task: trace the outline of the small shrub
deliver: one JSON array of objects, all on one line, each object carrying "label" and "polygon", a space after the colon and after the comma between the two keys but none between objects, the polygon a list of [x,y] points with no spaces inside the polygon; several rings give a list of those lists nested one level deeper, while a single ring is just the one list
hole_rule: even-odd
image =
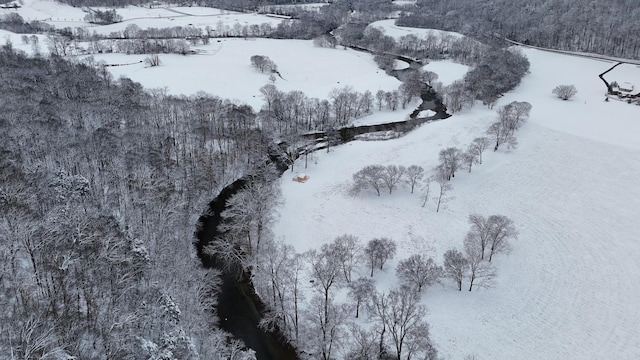
[{"label": "small shrub", "polygon": [[575,86],[573,85],[558,85],[557,87],[553,89],[552,93],[558,97],[563,100],[567,100],[574,96],[576,93],[577,95],[577,90]]},{"label": "small shrub", "polygon": [[144,61],[147,66],[152,67],[159,66],[161,63],[159,56],[157,54],[153,54],[147,57],[146,57]]}]

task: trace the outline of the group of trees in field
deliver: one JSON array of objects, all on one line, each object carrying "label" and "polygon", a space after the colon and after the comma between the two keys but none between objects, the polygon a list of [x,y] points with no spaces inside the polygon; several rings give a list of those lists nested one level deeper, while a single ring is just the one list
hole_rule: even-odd
[{"label": "group of trees in field", "polygon": [[356,195],[366,188],[370,188],[376,191],[377,195],[380,196],[380,189],[387,189],[390,194],[402,184],[407,184],[410,188],[412,194],[425,174],[424,168],[417,165],[412,165],[408,167],[403,166],[391,165],[385,166],[376,164],[374,165],[369,165],[360,170],[353,175],[353,184],[350,192]]},{"label": "group of trees in field", "polygon": [[426,204],[430,190],[429,181],[434,180],[439,186],[439,191],[436,197],[437,201],[436,212],[438,212],[441,206],[447,199],[446,194],[452,187],[449,181],[454,177],[456,172],[460,169],[467,169],[469,173],[474,165],[482,164],[484,151],[494,142],[494,151],[497,151],[501,145],[506,144],[509,148],[513,148],[517,146],[517,140],[515,136],[515,131],[521,127],[524,122],[528,119],[532,106],[527,102],[522,102],[514,101],[498,109],[498,120],[487,129],[486,133],[489,137],[479,137],[474,139],[470,145],[464,150],[454,147],[442,149],[439,154],[439,164],[431,171],[432,175],[428,179],[423,189],[425,201],[422,205]]},{"label": "group of trees in field", "polygon": [[84,20],[92,24],[105,25],[116,23],[122,21],[122,16],[118,14],[115,9],[101,11],[97,9],[96,10],[92,10],[85,16]]},{"label": "group of trees in field", "polygon": [[463,245],[464,253],[456,249],[447,250],[444,254],[444,263],[443,272],[444,276],[454,281],[461,292],[464,279],[468,279],[469,285],[468,291],[472,291],[474,286],[479,287],[490,285],[496,271],[490,263],[495,254],[507,252],[510,248],[509,240],[517,238],[518,233],[512,220],[503,215],[492,215],[485,218],[478,214],[470,214],[469,219],[471,227],[464,240]]},{"label": "group of trees in field", "polygon": [[408,167],[393,165],[384,166],[379,164],[369,165],[353,174],[353,183],[348,193],[354,195],[360,194],[362,190],[369,188],[376,191],[376,195],[380,196],[381,190],[388,190],[390,194],[402,184],[407,184],[413,193],[416,188],[420,189],[424,207],[431,198],[431,182],[438,184],[438,190],[434,197],[437,213],[448,199],[447,194],[452,188],[450,181],[460,169],[464,169],[470,173],[474,165],[482,164],[484,153],[492,144],[495,152],[504,144],[511,148],[517,146],[515,132],[528,119],[532,106],[527,102],[514,101],[498,109],[498,120],[489,127],[486,132],[489,137],[477,137],[464,149],[450,147],[440,150],[438,158],[439,162],[431,171],[426,172],[422,166],[412,165]]},{"label": "group of trees in field", "polygon": [[[338,352],[365,359],[384,358],[404,359],[414,357],[437,359],[437,353],[429,338],[429,326],[425,319],[427,310],[420,302],[421,292],[446,278],[452,280],[460,292],[466,281],[470,292],[474,288],[490,286],[496,272],[491,263],[494,255],[509,251],[509,241],[517,237],[517,231],[512,220],[502,215],[484,216],[473,214],[468,216],[471,227],[464,240],[463,252],[456,249],[446,250],[441,266],[432,258],[417,253],[399,261],[395,269],[400,287],[381,292],[377,289],[374,279],[375,269],[382,269],[397,254],[397,244],[389,238],[375,238],[363,244],[356,236],[346,234],[337,237],[331,242],[301,254],[291,246],[270,236],[263,236],[262,251],[241,250],[243,265],[237,268],[240,273],[250,270],[258,293],[270,309],[261,323],[265,329],[279,328],[298,349],[320,359],[331,359]],[[365,330],[353,319],[365,317],[369,324]],[[336,294],[346,292],[348,302],[336,302]],[[234,228],[242,234],[247,229]]]},{"label": "group of trees in field", "polygon": [[266,71],[269,73],[273,73],[278,71],[278,67],[268,56],[260,55],[254,55],[250,57],[251,65],[258,69],[262,74]]},{"label": "group of trees in field", "polygon": [[[429,327],[425,319],[426,309],[420,302],[418,291],[433,284],[441,270],[431,259],[411,257],[398,266],[397,273],[405,287],[378,292],[372,278],[375,269],[383,269],[385,264],[396,255],[397,244],[389,238],[375,238],[364,244],[354,235],[342,235],[316,249],[300,254],[291,246],[270,236],[264,236],[260,252],[241,251],[244,260],[237,271],[250,271],[257,291],[269,309],[260,325],[266,329],[278,328],[301,351],[310,355],[314,358],[327,360],[335,357],[337,353],[347,353],[360,358],[391,358],[404,359],[414,357],[437,359],[437,353],[429,337]],[[371,324],[367,329],[360,327],[354,319],[366,317]],[[335,301],[337,292],[345,292],[349,300],[345,302]],[[362,276],[365,270],[368,276]],[[421,273],[427,271],[426,277]]]}]

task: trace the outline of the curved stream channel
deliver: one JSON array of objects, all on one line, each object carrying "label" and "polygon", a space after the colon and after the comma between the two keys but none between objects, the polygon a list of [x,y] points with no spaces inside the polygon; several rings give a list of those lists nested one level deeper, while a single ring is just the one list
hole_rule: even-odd
[{"label": "curved stream channel", "polygon": [[[251,280],[246,278],[238,280],[236,276],[223,271],[222,276],[222,285],[218,300],[217,312],[220,319],[220,327],[242,341],[255,352],[258,360],[267,360],[276,359],[281,360],[298,359],[296,351],[290,344],[286,343],[278,333],[268,333],[258,327],[264,305],[255,292]],[[224,188],[209,204],[208,212],[200,217],[198,229],[195,234],[196,239],[195,244],[199,258],[205,268],[223,268],[215,259],[204,253],[204,248],[214,239],[222,234],[217,227],[221,221],[221,213],[225,210],[227,201],[242,188],[249,181],[249,177],[243,177]],[[427,118],[407,120],[377,125],[369,125],[339,129],[339,139],[335,139],[337,145],[353,140],[355,135],[380,131],[394,130],[406,132],[423,123],[446,118],[450,116],[432,89],[426,86],[421,96],[423,102],[415,113],[419,110],[430,109],[435,111],[437,115]],[[272,154],[271,159],[280,172],[284,173],[287,169],[287,165],[278,160],[278,156]],[[310,138],[321,138],[326,137],[326,133],[320,132],[306,135]],[[394,76],[398,77],[402,76],[400,72],[395,72]]]}]

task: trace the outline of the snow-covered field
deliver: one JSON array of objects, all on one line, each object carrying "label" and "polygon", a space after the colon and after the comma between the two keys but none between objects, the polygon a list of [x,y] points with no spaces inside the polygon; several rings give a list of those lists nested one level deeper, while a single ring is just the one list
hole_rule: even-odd
[{"label": "snow-covered field", "polygon": [[396,38],[399,38],[406,35],[413,34],[420,37],[424,37],[432,35],[435,36],[450,36],[454,38],[460,38],[464,37],[464,35],[454,32],[445,31],[432,29],[412,28],[408,27],[403,27],[395,25],[395,19],[388,19],[384,20],[379,20],[368,25],[371,27],[375,27],[383,30],[386,35]]},{"label": "snow-covered field", "polygon": [[[282,77],[276,77],[275,85],[282,91],[302,90],[307,96],[326,99],[333,89],[349,86],[358,91],[363,92],[369,90],[374,93],[380,89],[387,91],[397,89],[400,83],[397,79],[388,76],[378,68],[370,55],[352,50],[320,48],[313,46],[312,41],[260,39],[247,40],[239,39],[221,39],[219,43],[214,39],[210,45],[197,47],[207,52],[201,55],[160,55],[162,66],[149,68],[141,64],[108,68],[116,76],[125,75],[149,88],[167,88],[169,93],[190,95],[201,91],[247,103],[257,110],[262,106],[263,101],[259,88],[271,82],[268,74],[262,73],[252,66],[249,58],[253,55],[266,55],[275,62]],[[98,60],[104,60],[108,63],[130,63],[143,60],[146,55],[101,54],[94,57]]]},{"label": "snow-covered field", "polygon": [[[468,227],[466,217],[471,213],[507,215],[514,220],[520,233],[510,255],[501,255],[495,259],[499,274],[492,288],[471,292],[458,292],[450,281],[426,290],[422,299],[430,310],[428,317],[436,344],[446,359],[462,359],[463,355],[475,353],[479,359],[640,359],[640,309],[637,305],[640,292],[634,280],[640,272],[640,210],[640,140],[640,107],[618,102],[604,102],[604,85],[596,76],[613,64],[525,49],[531,63],[531,72],[517,89],[500,100],[499,106],[515,100],[530,102],[533,106],[531,119],[517,134],[520,144],[516,150],[485,153],[484,164],[477,167],[469,174],[462,172],[452,181],[453,189],[445,210],[436,214],[433,201],[422,209],[419,194],[410,194],[407,188],[377,197],[371,190],[351,198],[346,191],[353,173],[369,164],[420,165],[428,169],[436,165],[439,149],[450,146],[465,147],[474,137],[481,136],[496,114],[479,105],[449,119],[425,125],[402,138],[381,142],[351,142],[328,153],[316,153],[317,163],[307,169],[297,168],[311,177],[305,184],[291,181],[291,171],[284,174],[281,186],[285,201],[274,232],[301,251],[317,247],[345,233],[356,235],[364,242],[376,237],[388,236],[398,242],[399,253],[385,271],[374,276],[383,289],[396,285],[394,270],[396,262],[418,252],[441,261],[443,252],[452,247],[460,249]],[[575,84],[579,92],[573,100],[561,101],[550,92],[558,84]],[[621,65],[615,77],[640,78],[640,68]]]},{"label": "snow-covered field", "polygon": [[[61,4],[51,0],[25,0],[20,9],[0,10],[0,14],[15,12],[21,15],[25,21],[38,20],[60,28],[65,27],[83,27],[91,31],[107,35],[115,31],[123,31],[129,24],[134,24],[143,29],[150,28],[164,28],[182,26],[195,26],[203,29],[208,27],[215,31],[220,25],[232,28],[237,25],[243,26],[248,25],[259,25],[265,23],[275,27],[283,20],[263,15],[248,13],[241,13],[206,7],[159,7],[151,8],[139,6],[129,6],[116,9],[117,14],[123,17],[123,22],[101,26],[90,24],[83,20],[87,14],[83,9]],[[91,8],[94,9],[105,10],[108,8]]]}]

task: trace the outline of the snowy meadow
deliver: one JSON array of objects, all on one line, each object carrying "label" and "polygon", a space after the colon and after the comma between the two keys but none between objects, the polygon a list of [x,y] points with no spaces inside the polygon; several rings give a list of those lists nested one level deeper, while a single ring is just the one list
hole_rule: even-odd
[{"label": "snowy meadow", "polygon": [[[372,238],[389,237],[398,244],[397,255],[372,277],[380,291],[399,286],[394,270],[399,261],[417,253],[442,263],[443,254],[452,247],[462,251],[462,242],[469,228],[468,214],[505,215],[512,219],[519,233],[509,254],[500,254],[493,260],[498,274],[489,286],[462,292],[448,279],[421,291],[421,303],[427,307],[432,339],[444,359],[460,359],[472,353],[479,359],[640,359],[640,309],[637,305],[640,292],[633,279],[640,271],[640,224],[638,220],[640,205],[640,140],[640,107],[617,101],[605,101],[605,89],[598,75],[614,64],[609,62],[522,48],[532,67],[520,86],[500,99],[492,110],[479,103],[447,119],[426,124],[400,138],[383,141],[355,141],[314,154],[307,168],[302,158],[278,182],[283,199],[273,233],[300,252],[316,249],[344,234],[355,235],[364,246]],[[196,46],[196,55],[160,55],[162,65],[148,68],[142,62],[146,55],[100,54],[94,57],[109,64],[132,64],[107,68],[115,77],[126,76],[148,88],[161,88],[172,94],[194,95],[201,91],[250,105],[258,112],[264,102],[259,89],[269,83],[284,91],[299,90],[311,97],[326,99],[332,90],[348,86],[359,92],[397,89],[400,82],[378,69],[370,54],[340,48],[316,48],[310,40],[234,39],[212,39],[210,44]],[[353,174],[368,165],[419,165],[428,170],[438,165],[438,151],[448,147],[465,148],[497,119],[497,109],[513,101],[527,101],[533,106],[529,119],[517,133],[518,147],[485,152],[482,164],[456,174],[439,212],[434,198],[438,185],[432,182],[425,204],[424,182],[413,194],[405,185],[390,194],[366,189],[356,196],[349,192]],[[106,34],[134,22],[141,27],[193,26],[214,28],[222,22],[229,26],[281,21],[253,14],[238,14],[203,8],[142,9],[129,7],[120,12],[125,22],[91,29]],[[41,0],[26,0],[19,12],[27,20],[43,20],[57,27],[81,25],[84,12]],[[463,77],[469,67],[446,60],[425,64],[425,69],[436,73],[445,85]],[[414,103],[400,111],[383,110],[357,120],[357,124],[403,121],[418,103]],[[251,55],[266,55],[277,64],[281,76],[273,80],[250,65]],[[606,76],[608,80],[639,83],[640,66],[621,65]],[[390,19],[374,23],[396,38],[411,32],[424,36],[431,31],[396,27]],[[550,93],[559,84],[575,84],[578,94],[565,102]],[[29,51],[16,34],[0,30],[0,37],[10,38],[19,49]],[[290,180],[300,173],[310,176],[305,183]],[[368,276],[367,266],[361,263],[356,276]],[[348,303],[344,289],[336,299]]]}]

